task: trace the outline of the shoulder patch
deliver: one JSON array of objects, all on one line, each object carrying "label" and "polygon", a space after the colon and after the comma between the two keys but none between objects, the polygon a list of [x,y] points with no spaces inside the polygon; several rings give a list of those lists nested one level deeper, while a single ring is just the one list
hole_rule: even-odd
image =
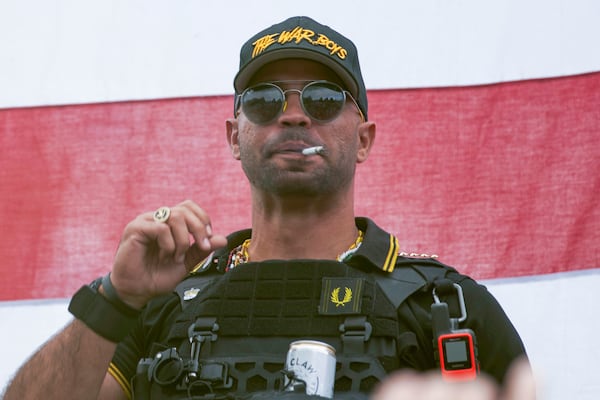
[{"label": "shoulder patch", "polygon": [[364,278],[359,278],[323,277],[322,282],[319,310],[320,314],[338,315],[343,314],[356,314],[361,312],[363,288],[364,282]]},{"label": "shoulder patch", "polygon": [[188,301],[193,299],[199,294],[200,290],[201,289],[197,288],[193,287],[188,289],[183,292],[183,299],[184,301]]}]

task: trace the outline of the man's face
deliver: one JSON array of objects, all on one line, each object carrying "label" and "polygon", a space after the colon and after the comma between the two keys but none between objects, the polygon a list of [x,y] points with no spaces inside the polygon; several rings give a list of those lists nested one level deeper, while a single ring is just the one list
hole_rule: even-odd
[{"label": "man's face", "polygon": [[[243,169],[253,187],[262,191],[283,196],[313,196],[334,193],[351,189],[357,160],[357,153],[360,145],[358,127],[362,122],[362,118],[355,104],[349,98],[340,115],[328,122],[319,122],[312,119],[302,109],[298,92],[292,91],[286,94],[287,105],[282,113],[273,121],[262,125],[254,123],[247,119],[242,110],[237,118],[238,148],[233,154],[241,160]],[[308,81],[325,80],[336,83],[343,87],[339,78],[330,70],[321,64],[306,60],[284,60],[268,64],[254,75],[249,86],[265,82],[276,82],[283,90],[294,89],[301,90]],[[313,146],[324,146],[325,154],[304,156],[299,150]]]}]

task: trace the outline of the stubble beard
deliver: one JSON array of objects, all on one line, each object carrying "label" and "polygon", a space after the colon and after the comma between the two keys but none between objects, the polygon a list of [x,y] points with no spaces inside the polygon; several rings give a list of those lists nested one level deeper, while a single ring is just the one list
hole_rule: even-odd
[{"label": "stubble beard", "polygon": [[260,160],[255,156],[241,151],[241,157],[242,167],[251,185],[256,189],[279,196],[290,196],[305,197],[320,196],[337,193],[345,190],[352,182],[355,170],[355,163],[345,155],[333,164],[325,163],[321,168],[313,169],[309,172],[300,167],[296,168],[292,167],[284,169],[268,158]]},{"label": "stubble beard", "polygon": [[[349,184],[351,178],[347,171],[332,169],[322,169],[310,175],[303,172],[299,172],[287,170],[282,170],[271,165],[263,169],[257,174],[253,174],[249,176],[249,180],[254,187],[263,191],[281,196],[311,197],[332,194],[340,191]],[[250,172],[246,171],[247,177]]]}]

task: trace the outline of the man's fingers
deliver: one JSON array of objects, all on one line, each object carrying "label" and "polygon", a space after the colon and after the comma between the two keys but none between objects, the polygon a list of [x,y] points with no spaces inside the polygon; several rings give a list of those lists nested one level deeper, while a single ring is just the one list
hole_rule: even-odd
[{"label": "man's fingers", "polygon": [[[211,249],[208,243],[210,228],[206,229],[209,222],[208,217],[201,208],[191,201],[186,201],[173,207],[162,207],[154,212],[145,214],[145,220],[152,221],[155,225],[149,231],[157,233],[156,239],[160,249],[161,258],[171,257],[176,263],[183,263],[187,252],[191,244],[190,235],[207,250]],[[167,209],[168,218],[156,218],[156,213],[162,209]]]},{"label": "man's fingers", "polygon": [[178,263],[183,263],[186,251],[190,248],[190,233],[188,230],[188,219],[193,217],[194,215],[184,209],[178,208],[173,208],[171,211],[171,216],[168,221],[164,223],[170,228],[170,234],[175,245],[171,255],[174,260]]},{"label": "man's fingers", "polygon": [[380,386],[373,395],[372,400],[496,400],[497,389],[494,383],[489,379],[483,376],[474,381],[457,383],[451,383],[444,381],[439,373],[432,372],[426,373],[418,373],[411,371],[403,371],[394,374],[382,382]]},{"label": "man's fingers", "polygon": [[399,400],[418,399],[419,392],[422,384],[423,384],[423,377],[416,373],[407,371],[396,373],[391,375],[383,381],[373,395],[371,400]]},{"label": "man's fingers", "polygon": [[212,248],[210,240],[213,235],[210,218],[206,212],[194,202],[190,201],[185,201],[179,205],[190,212],[186,220],[188,231],[194,238],[196,244],[204,251],[210,251]]},{"label": "man's fingers", "polygon": [[185,258],[185,265],[189,272],[191,271],[209,256],[211,252],[227,245],[227,240],[225,236],[219,235],[213,235],[209,240],[209,250],[206,250],[198,245],[192,245],[186,253]]},{"label": "man's fingers", "polygon": [[155,224],[156,239],[160,249],[160,258],[164,261],[168,256],[178,263],[184,263],[188,269],[194,267],[211,252],[218,248],[225,246],[227,242],[225,237],[220,235],[213,235],[210,219],[207,213],[193,201],[187,200],[169,209],[169,218],[164,221],[156,221],[155,212],[146,214],[146,220],[151,221]]},{"label": "man's fingers", "polygon": [[525,357],[514,361],[506,375],[506,385],[503,393],[502,400],[535,400],[537,395],[536,382],[534,375],[528,360]]}]

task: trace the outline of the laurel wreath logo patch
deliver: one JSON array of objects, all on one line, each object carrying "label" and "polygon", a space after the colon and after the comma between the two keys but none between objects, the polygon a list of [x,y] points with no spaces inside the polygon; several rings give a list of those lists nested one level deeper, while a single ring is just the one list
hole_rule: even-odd
[{"label": "laurel wreath logo patch", "polygon": [[364,282],[364,278],[346,277],[323,277],[322,282],[319,306],[319,313],[323,315],[344,315],[357,314],[361,312]]},{"label": "laurel wreath logo patch", "polygon": [[331,292],[330,301],[336,305],[336,307],[343,306],[348,303],[352,300],[352,291],[349,287],[345,287],[344,296],[342,300],[339,299],[339,294],[341,289],[342,288],[338,287]]}]

